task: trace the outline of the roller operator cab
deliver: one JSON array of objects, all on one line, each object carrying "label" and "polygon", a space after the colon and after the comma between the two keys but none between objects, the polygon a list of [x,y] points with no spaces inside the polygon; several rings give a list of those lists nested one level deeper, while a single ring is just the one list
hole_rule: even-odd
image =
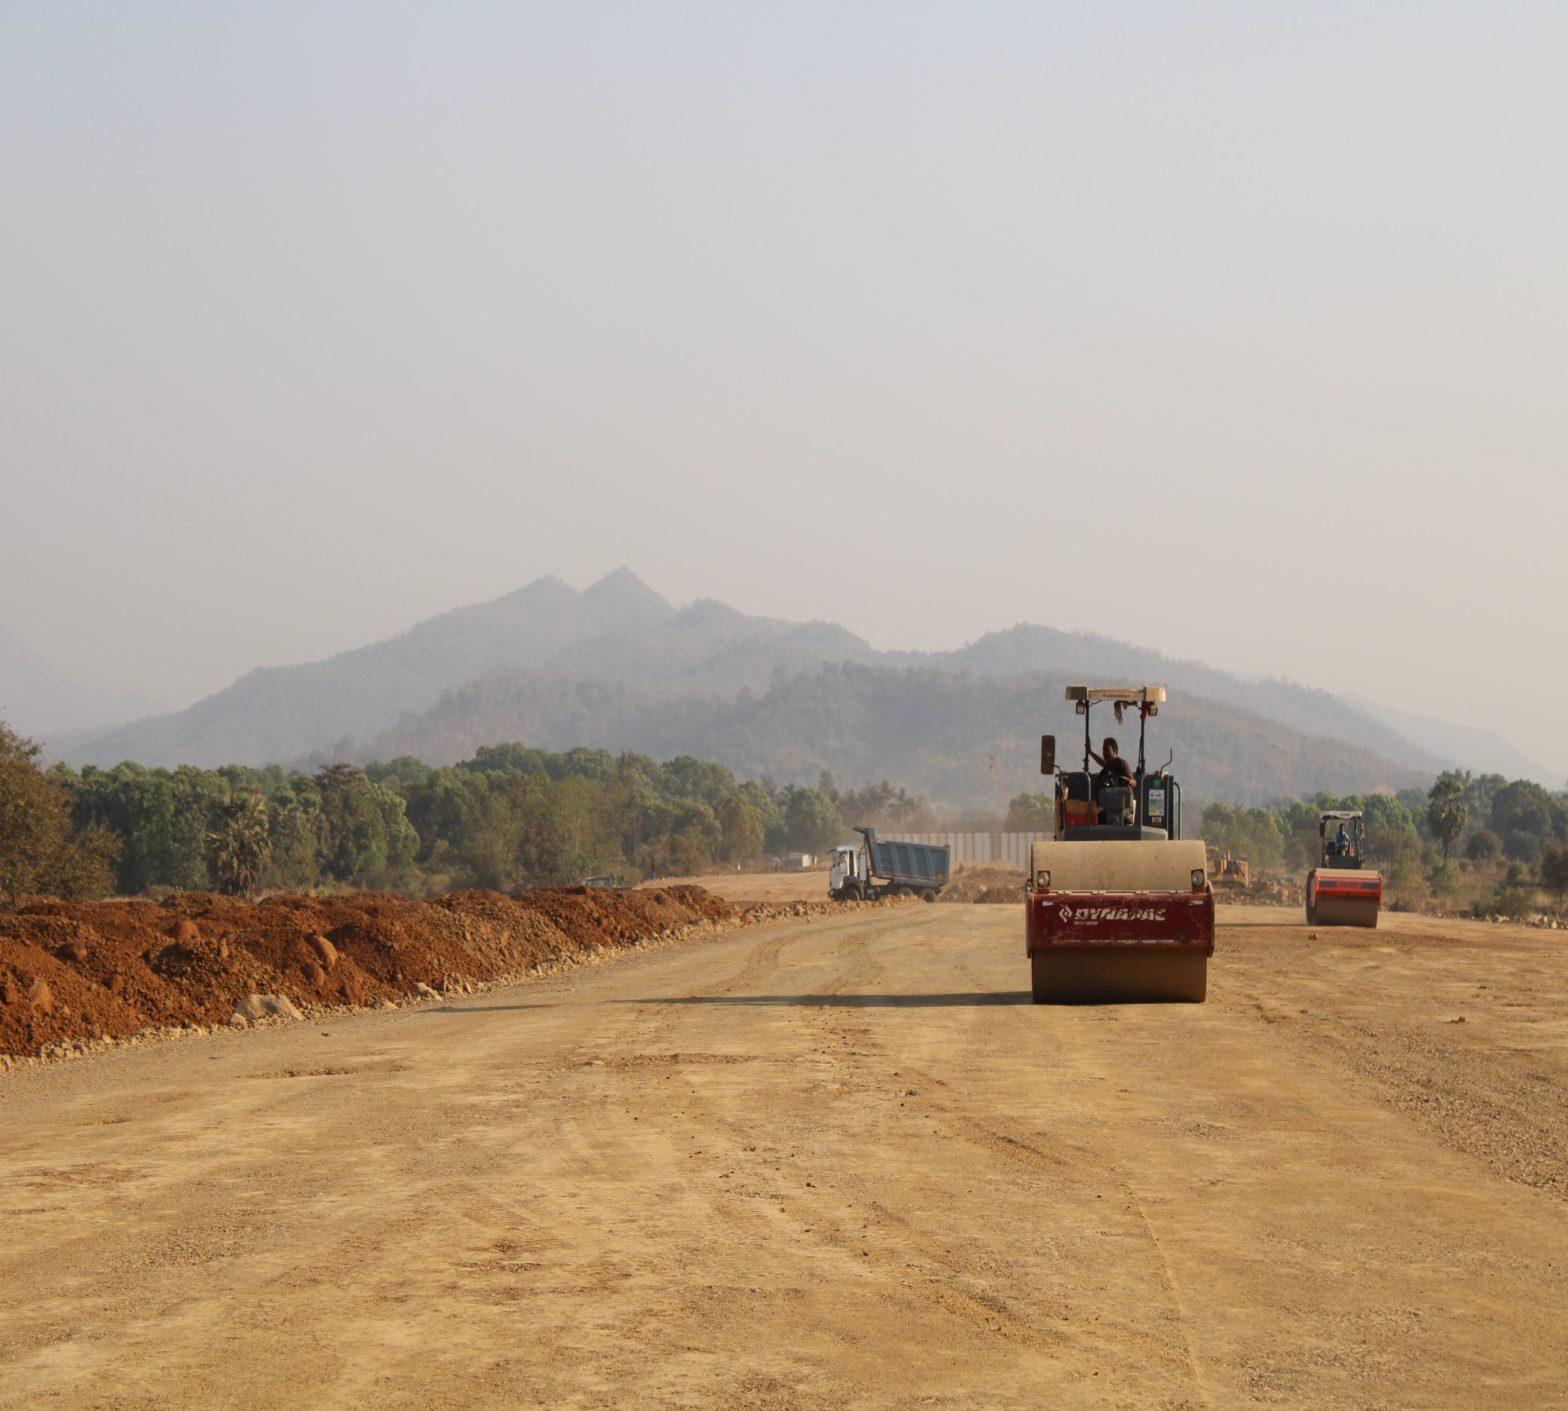
[{"label": "roller operator cab", "polygon": [[[1042,736],[1042,773],[1055,777],[1056,839],[1033,845],[1026,903],[1026,949],[1030,960],[1033,999],[1037,1004],[1166,1000],[1201,1002],[1206,996],[1207,963],[1214,950],[1214,903],[1203,842],[1181,837],[1181,788],[1170,770],[1173,754],[1157,770],[1147,767],[1147,727],[1167,698],[1163,685],[1135,687],[1068,686],[1066,695],[1085,725],[1081,768],[1058,768],[1054,736]],[[1095,761],[1104,744],[1093,736],[1092,711],[1108,704],[1118,727],[1134,712],[1138,730],[1136,764],[1123,777]]]},{"label": "roller operator cab", "polygon": [[1308,924],[1377,927],[1383,884],[1380,873],[1366,865],[1364,816],[1360,810],[1324,810],[1320,815],[1320,865],[1309,872],[1304,888],[1306,920]]}]

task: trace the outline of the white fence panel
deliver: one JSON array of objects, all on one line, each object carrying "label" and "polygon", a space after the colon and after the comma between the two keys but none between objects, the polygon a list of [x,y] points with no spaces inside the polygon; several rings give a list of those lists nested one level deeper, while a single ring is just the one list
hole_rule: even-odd
[{"label": "white fence panel", "polygon": [[966,863],[1006,862],[1028,873],[1031,857],[1030,849],[1035,842],[1050,841],[1053,835],[1043,831],[1020,832],[997,832],[898,833],[888,835],[889,840],[949,846],[951,865],[955,868]]}]

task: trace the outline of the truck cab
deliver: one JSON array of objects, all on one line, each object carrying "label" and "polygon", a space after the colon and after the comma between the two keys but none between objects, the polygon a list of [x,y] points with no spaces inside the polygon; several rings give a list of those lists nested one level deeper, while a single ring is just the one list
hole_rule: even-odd
[{"label": "truck cab", "polygon": [[830,896],[836,899],[843,899],[846,884],[853,882],[864,883],[866,879],[860,863],[860,854],[857,848],[850,846],[839,846],[834,849],[829,874]]}]

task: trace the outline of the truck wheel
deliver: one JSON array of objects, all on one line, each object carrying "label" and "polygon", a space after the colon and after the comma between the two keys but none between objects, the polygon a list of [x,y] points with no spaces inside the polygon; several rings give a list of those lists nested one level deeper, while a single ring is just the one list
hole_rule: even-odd
[{"label": "truck wheel", "polygon": [[864,901],[864,892],[859,883],[849,882],[844,885],[843,894],[845,901]]},{"label": "truck wheel", "polygon": [[937,898],[937,892],[933,889],[926,889],[920,893],[920,899],[926,903],[934,903]]}]

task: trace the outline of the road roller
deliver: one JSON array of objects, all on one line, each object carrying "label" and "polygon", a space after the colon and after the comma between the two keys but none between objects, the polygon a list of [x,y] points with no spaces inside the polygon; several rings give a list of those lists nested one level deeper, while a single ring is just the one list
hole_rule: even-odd
[{"label": "road roller", "polygon": [[1364,818],[1360,810],[1324,810],[1320,816],[1321,864],[1308,874],[1304,889],[1307,924],[1377,927],[1382,895],[1382,875],[1365,865]]},{"label": "road roller", "polygon": [[[1033,844],[1026,888],[1026,945],[1035,1004],[1058,1004],[1205,1000],[1208,962],[1214,950],[1215,909],[1203,842],[1181,837],[1181,789],[1170,768],[1174,755],[1152,770],[1146,760],[1148,723],[1167,699],[1163,685],[1131,687],[1068,686],[1065,692],[1085,726],[1081,768],[1057,768],[1055,736],[1041,736],[1041,772],[1054,778],[1056,824],[1054,840]],[[1109,707],[1118,726],[1133,712],[1138,724],[1136,765],[1122,759],[1114,737],[1104,740],[1097,754],[1091,721],[1094,710]]]}]

